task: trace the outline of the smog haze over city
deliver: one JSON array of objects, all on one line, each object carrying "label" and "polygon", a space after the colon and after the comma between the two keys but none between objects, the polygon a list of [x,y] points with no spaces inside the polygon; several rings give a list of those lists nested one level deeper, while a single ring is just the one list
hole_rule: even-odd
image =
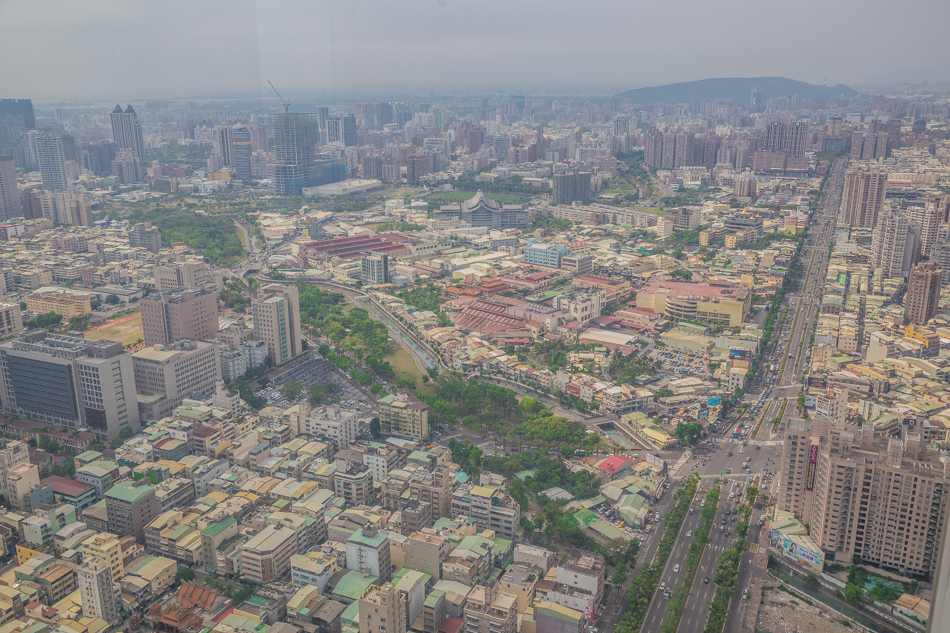
[{"label": "smog haze over city", "polygon": [[615,0],[0,0],[0,633],[947,633],[950,629],[950,10],[950,2],[687,0],[664,3]]},{"label": "smog haze over city", "polygon": [[7,0],[0,2],[0,56],[18,62],[4,69],[3,83],[8,92],[28,92],[47,101],[91,101],[263,94],[267,79],[296,93],[317,93],[337,97],[391,90],[428,92],[543,89],[554,92],[598,89],[603,92],[714,77],[783,76],[815,83],[950,80],[950,45],[943,30],[950,21],[950,4],[928,0],[910,0],[899,7],[907,28],[897,28],[892,2],[808,1],[793,3],[734,0],[720,4],[691,0],[667,4],[607,0],[586,5],[576,1],[436,0],[392,2],[381,0],[209,0],[205,1]]}]

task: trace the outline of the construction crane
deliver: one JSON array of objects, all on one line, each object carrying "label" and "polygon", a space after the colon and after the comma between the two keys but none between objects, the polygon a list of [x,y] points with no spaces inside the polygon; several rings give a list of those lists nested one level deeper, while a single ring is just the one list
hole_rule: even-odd
[{"label": "construction crane", "polygon": [[288,113],[290,105],[290,99],[285,99],[269,79],[267,82],[269,86],[281,102],[283,113]]}]

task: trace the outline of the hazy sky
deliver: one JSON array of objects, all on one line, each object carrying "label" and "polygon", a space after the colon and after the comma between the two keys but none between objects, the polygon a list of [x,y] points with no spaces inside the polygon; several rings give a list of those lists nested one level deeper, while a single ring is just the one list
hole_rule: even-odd
[{"label": "hazy sky", "polygon": [[30,97],[39,102],[56,100],[133,101],[149,98],[261,93],[268,78],[290,95],[304,91],[338,95],[392,89],[477,91],[539,87],[600,87],[605,91],[720,76],[780,75],[812,82],[850,83],[912,69],[938,79],[950,78],[949,2],[945,0],[864,1],[846,0],[676,0],[669,2],[617,0],[0,0],[0,97]]}]

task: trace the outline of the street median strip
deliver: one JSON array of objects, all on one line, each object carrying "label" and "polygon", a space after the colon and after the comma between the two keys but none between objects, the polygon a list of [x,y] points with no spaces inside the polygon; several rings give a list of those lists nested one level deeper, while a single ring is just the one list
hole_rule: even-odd
[{"label": "street median strip", "polygon": [[616,629],[616,633],[636,633],[641,627],[658,584],[659,579],[678,536],[679,531],[685,518],[699,483],[699,479],[694,473],[689,476],[674,496],[678,503],[666,514],[663,536],[660,541],[652,564],[646,565],[641,572],[633,578],[628,594],[629,603]]},{"label": "street median strip", "polygon": [[702,508],[700,522],[694,533],[696,535],[690,546],[686,562],[683,582],[674,592],[669,602],[667,614],[661,629],[662,633],[676,633],[683,615],[693,582],[705,549],[710,542],[710,533],[714,526],[721,489],[717,486],[710,489],[706,496],[706,506]]}]

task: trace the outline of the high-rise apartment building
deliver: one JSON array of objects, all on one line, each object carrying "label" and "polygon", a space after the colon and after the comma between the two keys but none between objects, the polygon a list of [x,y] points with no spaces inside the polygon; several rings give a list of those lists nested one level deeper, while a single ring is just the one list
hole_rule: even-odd
[{"label": "high-rise apartment building", "polygon": [[808,132],[808,121],[774,121],[769,123],[766,128],[765,145],[764,149],[771,151],[782,151],[792,157],[799,158],[804,157]]},{"label": "high-rise apartment building", "polygon": [[57,226],[67,225],[80,226],[88,226],[92,224],[92,214],[90,205],[85,194],[68,191],[46,192],[39,196],[39,203],[42,210],[42,216],[50,220]]},{"label": "high-rise apartment building", "polygon": [[943,286],[950,285],[950,225],[942,224],[938,229],[937,236],[932,251],[931,259],[939,266],[942,272],[941,277],[941,282]]},{"label": "high-rise apartment building", "polygon": [[380,586],[370,586],[358,600],[359,626],[360,633],[407,633],[407,603],[405,593],[398,591],[390,582]]},{"label": "high-rise apartment building", "polygon": [[430,528],[424,528],[409,535],[403,547],[404,567],[427,573],[436,581],[441,578],[441,566],[453,549],[452,543],[446,538],[440,536],[438,532]]},{"label": "high-rise apartment building", "polygon": [[84,562],[78,569],[78,582],[81,601],[84,616],[90,618],[99,618],[110,624],[119,621],[119,606],[121,599],[120,587],[113,577],[111,568],[107,562],[100,558],[93,558]]},{"label": "high-rise apartment building", "polygon": [[190,262],[172,263],[153,267],[153,288],[161,292],[173,291],[181,288],[198,288],[209,283],[215,283],[215,276],[207,263],[199,261],[188,261]]},{"label": "high-rise apartment building", "polygon": [[853,168],[848,170],[845,175],[841,204],[842,222],[852,227],[859,228],[874,228],[877,224],[879,216],[883,212],[887,182],[887,174],[882,172],[879,168],[875,167],[870,169]]},{"label": "high-rise apartment building", "polygon": [[432,506],[432,518],[452,517],[452,495],[455,479],[452,475],[451,471],[443,466],[437,466],[430,472],[417,469],[409,480],[409,494],[410,498],[425,502]]},{"label": "high-rise apartment building", "polygon": [[905,215],[892,211],[885,211],[880,215],[872,234],[871,255],[871,263],[874,268],[882,268],[884,278],[899,277],[906,278],[917,256],[919,245],[919,231],[916,226],[912,226]]},{"label": "high-rise apartment building", "polygon": [[114,534],[125,535],[134,535],[136,542],[145,544],[144,535],[145,526],[160,514],[160,508],[154,487],[145,483],[145,478],[135,481],[127,481],[121,482],[108,489],[104,494],[109,531]]},{"label": "high-rise apartment building", "polygon": [[244,181],[249,181],[252,177],[251,164],[253,149],[251,137],[251,132],[247,126],[239,125],[231,129],[231,138],[230,153],[232,170],[232,174],[234,178]]},{"label": "high-rise apartment building", "polygon": [[576,201],[585,203],[590,201],[591,177],[591,172],[570,172],[572,173],[555,174],[553,177],[553,195],[555,204],[571,204]]},{"label": "high-rise apartment building", "polygon": [[934,247],[937,241],[937,235],[940,227],[943,222],[942,215],[942,211],[935,205],[914,206],[907,209],[908,220],[915,226],[916,226],[920,236],[920,256],[924,258],[931,258]]},{"label": "high-rise apartment building", "polygon": [[155,345],[135,352],[132,356],[140,418],[150,420],[158,420],[169,415],[186,398],[202,398],[214,392],[216,382],[220,377],[220,367],[217,344],[200,341],[182,340],[169,345]]},{"label": "high-rise apartment building", "polygon": [[936,316],[941,289],[942,271],[934,261],[924,261],[912,267],[909,273],[906,293],[904,299],[904,325],[911,324],[923,325]]},{"label": "high-rise apartment building", "polygon": [[257,296],[252,299],[251,306],[256,340],[264,342],[268,345],[268,354],[274,365],[279,365],[302,353],[302,339],[299,310],[299,295],[296,286],[273,284],[268,284],[260,288]]},{"label": "high-rise apartment building", "polygon": [[418,442],[429,436],[428,412],[428,406],[410,394],[396,394],[386,396],[379,401],[379,418],[381,430],[384,434],[411,439]]},{"label": "high-rise apartment building", "polygon": [[901,438],[875,437],[873,424],[866,423],[860,426],[834,425],[829,420],[792,420],[786,432],[777,496],[777,508],[791,512],[809,527],[809,535],[831,561],[847,564],[859,560],[907,575],[930,579],[936,571],[938,547],[946,531],[950,480],[950,463],[943,463],[938,452],[928,448],[912,420],[905,420],[900,429]]},{"label": "high-rise apartment building", "polygon": [[14,158],[9,155],[0,155],[0,221],[4,221],[15,217],[22,217],[22,211],[19,193],[17,186]]},{"label": "high-rise apartment building", "polygon": [[129,149],[142,166],[146,165],[145,146],[142,127],[137,115],[132,106],[128,105],[124,112],[119,104],[110,114],[113,135],[113,139],[118,149]]},{"label": "high-rise apartment building", "polygon": [[364,286],[369,285],[378,285],[390,283],[388,254],[372,252],[363,255],[361,261],[361,280]]},{"label": "high-rise apartment building", "polygon": [[65,161],[65,154],[62,136],[52,133],[48,128],[29,131],[29,137],[34,153],[36,166],[40,172],[44,189],[51,191],[66,191],[69,187],[69,181]]},{"label": "high-rise apartment building", "polygon": [[13,340],[0,343],[0,400],[5,411],[23,417],[76,430],[87,429],[103,441],[113,441],[122,427],[128,426],[137,431],[140,425],[131,355],[123,351],[121,343],[107,340],[87,340],[77,337],[52,334],[42,330],[27,332]]},{"label": "high-rise apartment building", "polygon": [[168,345],[184,339],[203,340],[213,337],[218,329],[217,306],[217,294],[214,285],[205,285],[197,288],[179,288],[171,291],[155,292],[141,299],[139,303],[142,317],[143,338],[146,345]]},{"label": "high-rise apartment building", "polygon": [[160,230],[152,225],[148,222],[134,224],[131,231],[128,234],[129,246],[135,248],[143,248],[157,254],[161,246],[162,239]]}]

